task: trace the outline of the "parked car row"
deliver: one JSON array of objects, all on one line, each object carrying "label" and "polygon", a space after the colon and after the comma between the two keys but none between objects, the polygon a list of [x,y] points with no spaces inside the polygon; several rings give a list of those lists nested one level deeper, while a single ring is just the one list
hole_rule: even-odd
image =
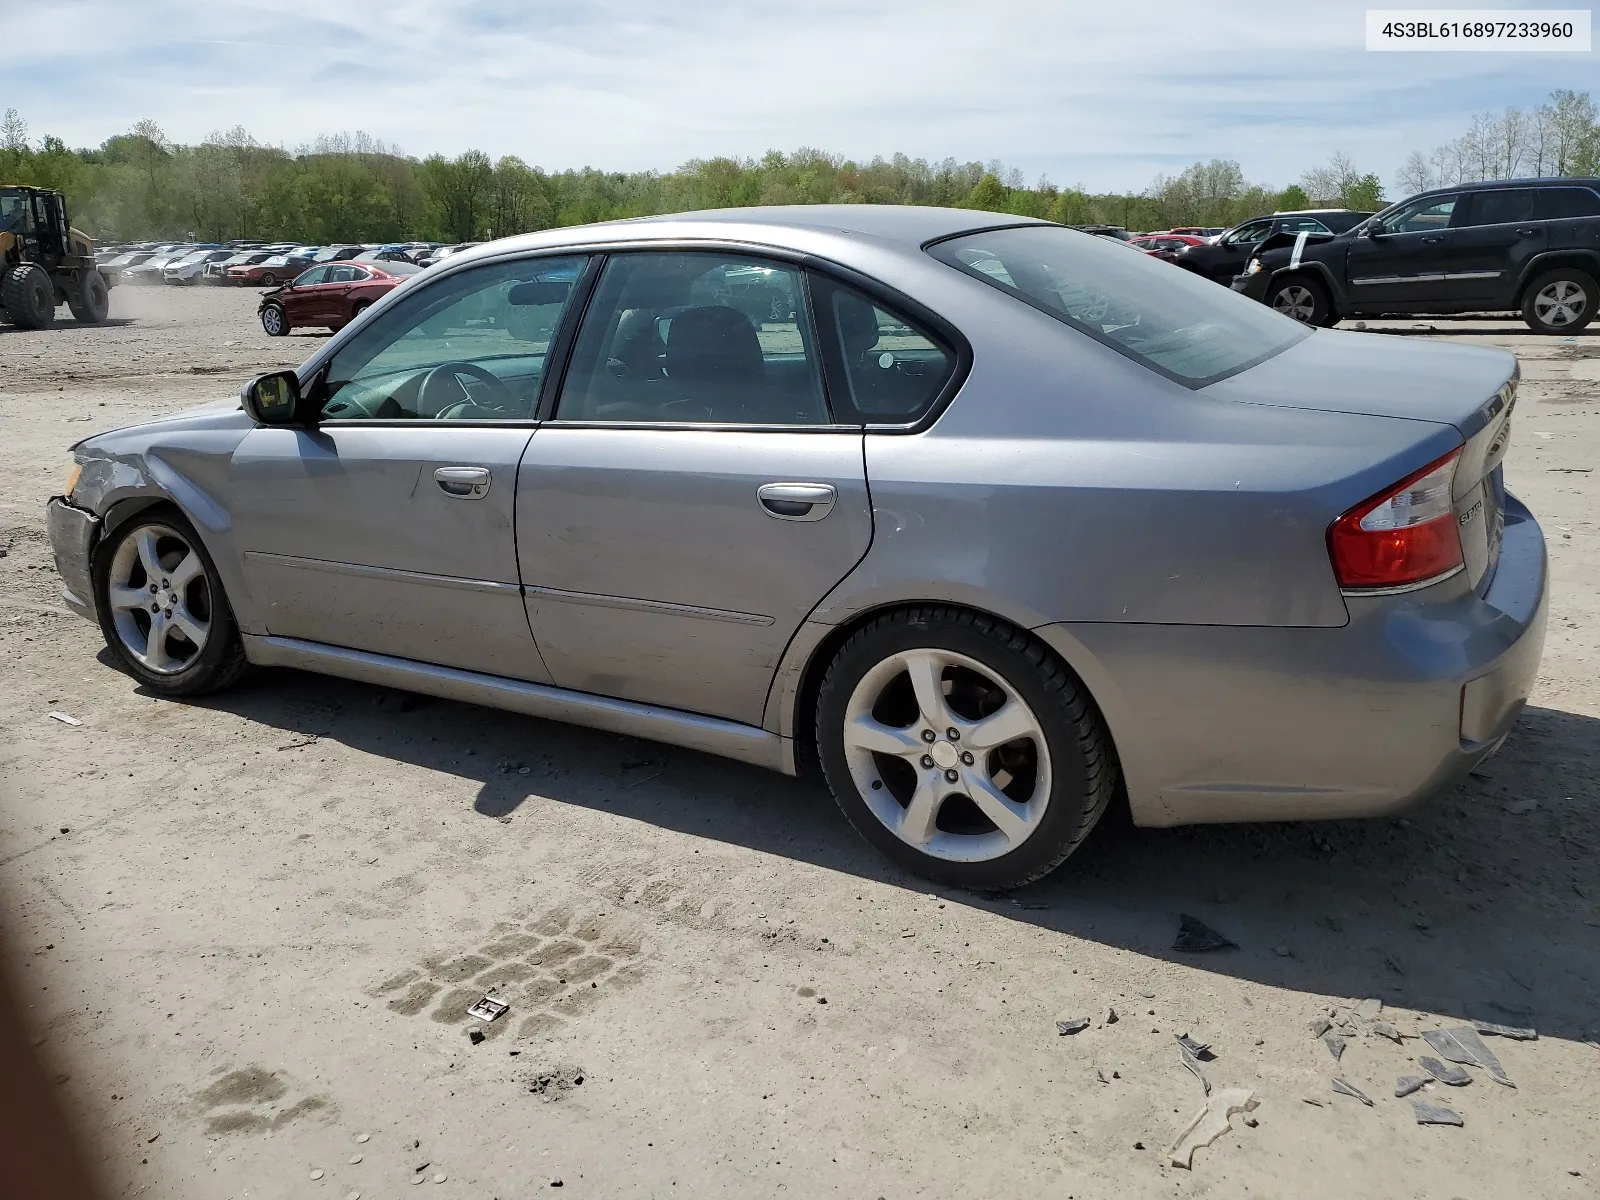
[{"label": "parked car row", "polygon": [[424,267],[478,243],[472,242],[445,244],[426,242],[309,245],[291,242],[267,243],[237,241],[229,243],[140,243],[105,247],[97,253],[97,262],[108,283],[162,283],[276,287],[316,264],[350,260],[381,263],[388,262]]}]

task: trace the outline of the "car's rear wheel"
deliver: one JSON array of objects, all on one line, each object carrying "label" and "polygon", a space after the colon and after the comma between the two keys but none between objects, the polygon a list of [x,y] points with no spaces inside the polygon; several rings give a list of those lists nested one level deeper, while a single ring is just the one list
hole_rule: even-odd
[{"label": "car's rear wheel", "polygon": [[869,842],[909,870],[948,883],[981,890],[1018,887],[1051,872],[1077,848],[1100,818],[1113,791],[1117,767],[1097,710],[1077,680],[1041,642],[1002,621],[963,610],[938,606],[896,610],[870,621],[839,649],[822,683],[817,702],[817,748],[830,789],[849,820]]},{"label": "car's rear wheel", "polygon": [[1331,324],[1331,301],[1326,287],[1317,279],[1304,275],[1297,275],[1272,283],[1268,296],[1268,303],[1276,311],[1308,325],[1321,327]]},{"label": "car's rear wheel", "polygon": [[270,336],[283,336],[287,334],[290,328],[285,310],[282,305],[275,303],[270,303],[261,309],[260,318],[264,331]]},{"label": "car's rear wheel", "polygon": [[1564,334],[1577,332],[1587,326],[1593,318],[1600,298],[1600,286],[1588,273],[1572,268],[1558,268],[1540,275],[1530,283],[1525,294],[1522,312],[1525,322],[1533,331],[1548,334]]},{"label": "car's rear wheel", "polygon": [[233,682],[247,667],[240,638],[217,571],[192,527],[177,513],[159,509],[122,527],[101,547],[95,562],[96,607],[105,641],[127,671],[148,688],[163,695],[187,695],[216,690]]},{"label": "car's rear wheel", "polygon": [[263,286],[270,287],[275,286],[278,280],[275,274],[271,272],[266,272],[260,277],[260,282]]}]

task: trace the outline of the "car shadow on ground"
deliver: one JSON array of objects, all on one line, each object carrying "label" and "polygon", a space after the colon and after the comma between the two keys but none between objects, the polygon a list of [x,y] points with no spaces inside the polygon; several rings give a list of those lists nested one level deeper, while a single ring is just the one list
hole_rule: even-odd
[{"label": "car shadow on ground", "polygon": [[[1141,829],[1115,810],[1067,865],[1042,882],[1010,895],[979,895],[930,885],[881,858],[852,831],[819,781],[791,779],[714,757],[616,735],[286,670],[269,670],[230,692],[192,702],[285,730],[287,743],[314,737],[478,782],[474,809],[488,819],[511,817],[530,797],[577,805],[920,892],[1156,960],[1319,997],[1381,997],[1388,1003],[1455,1016],[1533,1022],[1544,1035],[1600,1041],[1600,836],[1600,720],[1556,709],[1529,708],[1501,752],[1455,790],[1397,819]],[[1180,913],[1193,914],[1239,945],[1236,949],[1193,955],[1171,949]]]}]

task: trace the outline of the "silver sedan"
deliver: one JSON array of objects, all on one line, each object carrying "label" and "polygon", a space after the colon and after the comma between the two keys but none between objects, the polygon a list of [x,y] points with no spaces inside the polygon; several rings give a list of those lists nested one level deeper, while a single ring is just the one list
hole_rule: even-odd
[{"label": "silver sedan", "polygon": [[1520,713],[1537,670],[1547,613],[1546,556],[1540,526],[1501,483],[1518,367],[1500,351],[1309,328],[1168,265],[1061,226],[967,211],[865,206],[731,210],[542,232],[465,250],[395,289],[295,370],[258,377],[237,400],[85,440],[48,520],[67,602],[98,622],[117,661],[154,693],[183,696],[226,686],[251,664],[286,665],[653,738],[793,773],[815,763],[855,828],[906,868],[962,886],[1008,888],[1045,875],[1076,849],[1117,795],[1142,825],[1385,814],[1448,786],[1499,746]]}]

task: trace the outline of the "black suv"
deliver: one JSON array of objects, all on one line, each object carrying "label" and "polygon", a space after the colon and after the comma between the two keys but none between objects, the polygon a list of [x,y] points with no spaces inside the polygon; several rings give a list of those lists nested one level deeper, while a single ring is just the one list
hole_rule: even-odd
[{"label": "black suv", "polygon": [[1174,260],[1176,264],[1225,285],[1241,272],[1257,248],[1269,237],[1306,231],[1327,235],[1340,233],[1357,225],[1372,214],[1344,209],[1315,209],[1281,212],[1248,220],[1226,231],[1209,243],[1190,247],[1178,253]]},{"label": "black suv", "polygon": [[1600,178],[1545,178],[1477,183],[1430,191],[1396,204],[1348,232],[1332,235],[1276,236],[1264,244],[1233,284],[1234,289],[1307,323],[1324,326],[1353,315],[1519,311],[1534,332],[1565,335],[1583,329],[1595,315],[1600,288]]}]

